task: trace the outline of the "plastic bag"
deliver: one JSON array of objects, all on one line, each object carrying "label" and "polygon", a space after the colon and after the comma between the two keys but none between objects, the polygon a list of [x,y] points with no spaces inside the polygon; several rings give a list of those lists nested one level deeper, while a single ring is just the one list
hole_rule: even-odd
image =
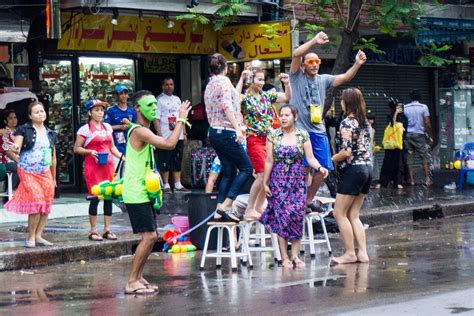
[{"label": "plastic bag", "polygon": [[404,132],[403,124],[399,122],[396,122],[392,125],[390,122],[387,126],[384,132],[383,140],[382,142],[384,149],[388,150],[399,149],[399,150],[403,149],[403,130]]}]

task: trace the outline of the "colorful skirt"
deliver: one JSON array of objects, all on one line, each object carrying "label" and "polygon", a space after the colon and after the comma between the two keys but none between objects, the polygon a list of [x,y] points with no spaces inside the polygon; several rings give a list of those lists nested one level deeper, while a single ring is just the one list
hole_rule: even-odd
[{"label": "colorful skirt", "polygon": [[54,198],[54,193],[55,187],[51,172],[48,168],[46,172],[38,174],[30,173],[18,167],[17,171],[20,181],[20,183],[15,194],[11,200],[7,202],[4,206],[7,211],[19,214],[50,214]]}]

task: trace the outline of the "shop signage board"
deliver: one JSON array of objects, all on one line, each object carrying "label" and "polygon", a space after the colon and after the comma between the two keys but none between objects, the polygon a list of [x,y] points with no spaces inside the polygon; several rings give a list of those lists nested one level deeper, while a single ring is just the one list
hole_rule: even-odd
[{"label": "shop signage board", "polygon": [[58,50],[102,51],[107,52],[140,53],[192,54],[210,54],[215,52],[216,34],[211,25],[200,25],[193,31],[191,21],[176,21],[174,27],[167,28],[167,19],[148,17],[142,21],[136,16],[119,16],[117,25],[110,24],[112,16],[89,15],[79,14],[72,17],[70,13],[63,13],[63,25],[71,27],[64,27],[62,37],[58,42]]},{"label": "shop signage board", "polygon": [[[274,59],[287,58],[291,57],[292,52],[291,45],[291,28],[289,20],[285,22],[236,25],[224,27],[218,34],[218,51],[225,56],[228,61],[248,61],[260,59]],[[269,25],[274,25],[278,36],[270,37],[265,36],[267,28],[264,24]]]},{"label": "shop signage board", "polygon": [[164,73],[176,73],[176,58],[173,56],[164,56],[160,55],[156,56],[150,55],[146,55],[144,58],[144,73],[158,73],[156,74]]}]

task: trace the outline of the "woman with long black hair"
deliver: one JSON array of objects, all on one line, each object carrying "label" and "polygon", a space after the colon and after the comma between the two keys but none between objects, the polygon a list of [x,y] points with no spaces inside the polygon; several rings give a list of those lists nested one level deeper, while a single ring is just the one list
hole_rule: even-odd
[{"label": "woman with long black hair", "polygon": [[[341,139],[340,151],[333,156],[332,161],[340,165],[340,178],[338,183],[336,199],[334,210],[334,215],[340,231],[340,236],[344,243],[345,253],[341,256],[332,259],[336,263],[368,262],[369,258],[367,252],[365,231],[359,216],[360,210],[366,195],[369,191],[372,177],[371,172],[372,168],[371,161],[372,156],[371,143],[371,127],[367,119],[365,102],[361,91],[356,88],[347,88],[342,92],[341,107],[347,115],[341,123],[340,127]],[[356,255],[354,239],[358,242],[358,251]]]},{"label": "woman with long black hair", "polygon": [[402,177],[401,173],[404,165],[403,160],[404,150],[406,147],[406,130],[408,126],[408,119],[403,112],[403,103],[400,101],[390,101],[389,106],[391,109],[391,115],[388,116],[388,124],[393,125],[398,122],[403,124],[403,139],[404,149],[385,149],[385,153],[380,175],[379,182],[375,188],[386,187],[392,180],[394,188],[403,189],[402,182]]}]

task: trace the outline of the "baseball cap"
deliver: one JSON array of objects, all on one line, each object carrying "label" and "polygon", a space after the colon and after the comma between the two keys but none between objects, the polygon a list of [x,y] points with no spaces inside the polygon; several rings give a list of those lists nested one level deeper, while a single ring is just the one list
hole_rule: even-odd
[{"label": "baseball cap", "polygon": [[130,92],[129,91],[129,89],[124,85],[117,85],[115,88],[115,93],[118,94],[124,91]]},{"label": "baseball cap", "polygon": [[93,100],[89,100],[86,105],[86,110],[88,111],[92,109],[93,107],[98,106],[104,106],[102,107],[106,108],[110,105],[108,103],[97,99],[91,99]]}]

